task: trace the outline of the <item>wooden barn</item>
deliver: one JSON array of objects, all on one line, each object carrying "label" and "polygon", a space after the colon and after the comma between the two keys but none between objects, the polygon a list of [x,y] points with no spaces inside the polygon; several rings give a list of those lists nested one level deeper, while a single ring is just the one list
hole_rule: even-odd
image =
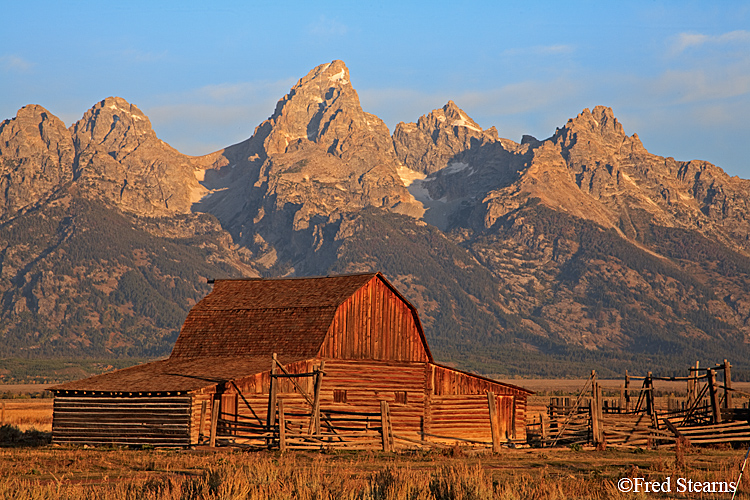
[{"label": "wooden barn", "polygon": [[216,280],[212,291],[191,309],[169,358],[53,387],[54,394],[53,443],[179,446],[226,444],[242,446],[318,448],[323,446],[384,447],[461,443],[493,444],[496,449],[500,442],[525,442],[525,407],[530,391],[435,363],[428,347],[416,309],[379,273],[309,278]]}]

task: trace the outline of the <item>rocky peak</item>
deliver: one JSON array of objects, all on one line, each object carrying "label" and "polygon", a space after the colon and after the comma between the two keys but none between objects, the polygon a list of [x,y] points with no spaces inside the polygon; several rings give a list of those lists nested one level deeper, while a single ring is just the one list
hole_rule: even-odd
[{"label": "rocky peak", "polygon": [[119,97],[109,97],[95,105],[85,113],[81,120],[72,126],[71,131],[78,148],[81,152],[91,146],[111,152],[120,157],[127,155],[140,145],[147,141],[158,141],[148,118],[134,105]]},{"label": "rocky peak", "polygon": [[29,105],[20,109],[14,119],[3,121],[0,125],[0,217],[6,213],[13,212],[43,199],[66,182],[72,179],[72,164],[74,157],[74,146],[66,127],[62,121],[40,105]]},{"label": "rocky peak", "polygon": [[381,119],[362,110],[358,95],[350,83],[348,67],[341,61],[336,60],[330,63],[323,64],[313,69],[294,86],[287,95],[278,102],[274,114],[259,128],[265,151],[269,156],[294,150],[314,144],[331,154],[344,158],[357,154],[351,149],[361,146],[363,142],[373,145],[386,155],[395,160],[390,143],[389,131]]},{"label": "rocky peak", "polygon": [[90,189],[127,211],[152,216],[190,212],[192,205],[207,191],[200,186],[195,175],[196,168],[195,160],[176,151],[158,138],[152,128],[149,119],[134,105],[118,97],[110,97],[93,106],[79,121],[70,128],[76,148],[75,174],[81,186]]},{"label": "rocky peak", "polygon": [[611,148],[619,148],[626,137],[622,124],[615,118],[611,108],[603,106],[597,106],[591,111],[587,108],[574,118],[569,119],[564,127],[557,130],[551,139],[565,150],[577,145],[585,145],[593,143]]},{"label": "rocky peak", "polygon": [[497,141],[499,135],[494,127],[485,131],[451,100],[446,105],[420,117],[416,124],[402,122],[397,125],[393,135],[394,147],[400,161],[411,170],[431,174],[444,168],[460,153],[470,148]]},{"label": "rocky peak", "polygon": [[[270,241],[278,239],[283,232],[315,232],[314,224],[336,217],[341,213],[356,211],[369,206],[420,216],[423,210],[405,188],[397,172],[398,163],[387,126],[377,117],[363,111],[357,93],[352,86],[346,65],[339,60],[316,67],[294,85],[286,96],[279,100],[272,116],[262,123],[247,142],[223,150],[219,159],[207,169],[204,184],[215,192],[198,207],[226,221],[237,241],[263,251],[252,238],[257,233]],[[226,179],[225,184],[209,182],[214,179]]]}]

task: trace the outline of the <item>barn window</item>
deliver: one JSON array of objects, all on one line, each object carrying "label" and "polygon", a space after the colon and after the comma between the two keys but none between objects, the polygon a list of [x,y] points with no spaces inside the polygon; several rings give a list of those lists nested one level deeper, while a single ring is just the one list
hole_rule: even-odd
[{"label": "barn window", "polygon": [[407,392],[405,391],[396,391],[395,394],[395,403],[398,404],[407,404]]},{"label": "barn window", "polygon": [[333,394],[334,402],[337,403],[347,403],[347,392],[346,390],[338,389],[334,389]]}]

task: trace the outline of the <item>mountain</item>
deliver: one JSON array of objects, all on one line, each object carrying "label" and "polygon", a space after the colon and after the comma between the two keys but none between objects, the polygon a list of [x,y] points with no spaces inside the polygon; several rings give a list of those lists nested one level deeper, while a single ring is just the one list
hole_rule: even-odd
[{"label": "mountain", "polygon": [[196,178],[201,162],[181,154],[157,139],[147,118],[137,108],[118,98],[109,98],[96,105],[70,128],[41,106],[24,106],[13,119],[0,123],[0,190],[3,196],[0,217],[0,309],[2,316],[0,357],[144,357],[166,355],[189,308],[210,289],[205,280],[219,276],[258,276],[245,251],[236,245],[214,216],[192,213],[192,204],[206,192]]},{"label": "mountain", "polygon": [[0,272],[2,357],[39,357],[133,358],[166,354],[190,305],[206,293],[208,277],[313,275],[381,270],[419,309],[433,353],[440,360],[487,374],[533,376],[583,375],[593,368],[610,375],[631,371],[677,372],[697,359],[708,362],[731,358],[737,377],[750,377],[750,245],[750,181],[729,177],[718,167],[702,161],[683,162],[650,154],[635,134],[627,135],[609,107],[588,108],[543,140],[525,135],[519,143],[500,137],[495,127],[484,130],[452,101],[410,123],[398,123],[392,135],[380,118],[363,111],[343,61],[315,67],[282,98],[271,116],[247,140],[202,157],[186,157],[157,138],[145,114],[121,98],[105,98],[69,128],[41,106],[27,106],[0,125]]}]

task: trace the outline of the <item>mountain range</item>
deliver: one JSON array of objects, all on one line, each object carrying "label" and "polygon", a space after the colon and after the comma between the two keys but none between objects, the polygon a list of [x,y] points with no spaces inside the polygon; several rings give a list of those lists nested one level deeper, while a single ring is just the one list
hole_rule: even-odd
[{"label": "mountain range", "polygon": [[[96,104],[70,127],[41,106],[28,104],[0,126],[0,355],[9,367],[11,360],[117,359],[121,362],[168,355],[188,309],[210,289],[209,278],[318,275],[381,270],[418,309],[434,354],[440,361],[494,376],[581,376],[593,368],[608,376],[631,372],[681,373],[697,359],[711,363],[730,357],[739,379],[750,375],[750,181],[730,176],[707,161],[681,161],[649,154],[636,134],[627,135],[609,107],[587,108],[542,140],[525,135],[519,143],[500,137],[495,127],[484,130],[452,101],[410,123],[399,123],[392,134],[380,118],[363,110],[343,61],[318,66],[296,83],[249,139],[203,157],[186,156],[157,138],[146,115],[122,98],[110,97]],[[13,371],[0,363],[0,377],[13,378]]]}]

